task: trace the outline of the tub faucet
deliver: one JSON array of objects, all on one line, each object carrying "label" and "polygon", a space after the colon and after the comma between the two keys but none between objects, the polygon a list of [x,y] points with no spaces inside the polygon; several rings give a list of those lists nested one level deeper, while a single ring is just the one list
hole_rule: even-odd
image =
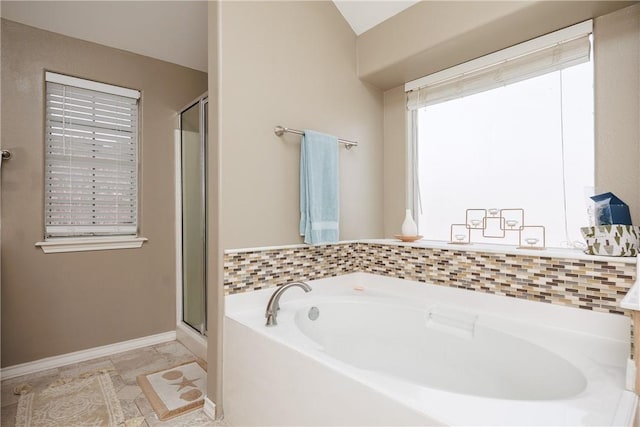
[{"label": "tub faucet", "polygon": [[282,294],[288,289],[295,286],[302,288],[306,292],[313,290],[308,284],[304,282],[299,281],[286,284],[278,287],[272,295],[269,300],[267,305],[265,315],[266,319],[266,326],[273,326],[277,325],[277,313],[279,309],[279,300]]}]

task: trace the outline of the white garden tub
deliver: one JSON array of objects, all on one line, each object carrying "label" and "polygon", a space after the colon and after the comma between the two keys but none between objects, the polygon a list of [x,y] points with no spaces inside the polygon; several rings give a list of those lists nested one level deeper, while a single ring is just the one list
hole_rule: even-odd
[{"label": "white garden tub", "polygon": [[226,297],[224,372],[224,408],[227,419],[234,425],[631,425],[637,396],[624,390],[625,368],[629,351],[629,322],[627,317],[600,313],[360,273],[310,282],[313,291],[305,294],[299,287],[286,290],[281,300],[277,327],[264,327],[264,311],[272,289]]}]

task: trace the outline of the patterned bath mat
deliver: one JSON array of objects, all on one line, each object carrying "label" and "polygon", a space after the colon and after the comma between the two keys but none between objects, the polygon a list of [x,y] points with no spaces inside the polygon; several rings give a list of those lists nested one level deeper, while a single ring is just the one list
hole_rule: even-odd
[{"label": "patterned bath mat", "polygon": [[136,377],[138,383],[148,399],[160,420],[166,420],[203,406],[206,386],[207,374],[202,365],[196,361],[191,361],[160,371]]},{"label": "patterned bath mat", "polygon": [[104,426],[117,427],[125,425],[123,412],[108,373],[100,373],[82,378],[66,378],[57,381],[46,389],[38,392],[30,392],[30,387],[26,386],[16,393],[21,394],[18,404],[16,419],[16,427],[58,427],[81,426]]}]

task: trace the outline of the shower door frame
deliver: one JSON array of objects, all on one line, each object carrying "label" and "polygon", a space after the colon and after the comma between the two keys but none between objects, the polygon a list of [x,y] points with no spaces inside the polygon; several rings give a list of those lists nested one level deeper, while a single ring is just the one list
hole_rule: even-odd
[{"label": "shower door frame", "polygon": [[[177,335],[179,340],[199,356],[202,351],[206,354],[207,296],[207,267],[206,262],[208,226],[206,212],[206,196],[207,174],[206,159],[207,145],[205,127],[205,104],[208,108],[208,93],[206,92],[188,104],[177,113],[178,127],[175,132],[175,207],[176,221],[175,225],[176,235],[176,313]],[[204,275],[204,286],[202,292],[202,302],[203,324],[200,331],[184,321],[184,311],[183,307],[184,301],[183,248],[183,216],[182,171],[182,113],[199,104],[199,117],[200,143],[202,151],[202,165],[204,184],[202,188],[203,208],[202,216],[204,221],[205,234],[202,242],[205,254],[203,267]],[[199,351],[193,348],[195,345]]]}]

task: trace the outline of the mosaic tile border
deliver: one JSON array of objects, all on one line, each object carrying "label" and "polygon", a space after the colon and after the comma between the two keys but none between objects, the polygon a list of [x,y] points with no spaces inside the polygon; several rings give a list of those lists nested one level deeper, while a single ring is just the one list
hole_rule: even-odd
[{"label": "mosaic tile border", "polygon": [[359,244],[358,249],[360,271],[476,291],[574,307],[583,309],[618,314],[626,314],[617,305],[635,281],[635,265],[621,262],[594,261],[493,253],[374,244]]},{"label": "mosaic tile border", "polygon": [[358,271],[357,245],[350,243],[331,245],[311,246],[238,252],[224,255],[224,283],[225,295],[257,290],[271,287],[297,280],[311,280],[332,277]]},{"label": "mosaic tile border", "polygon": [[355,242],[332,245],[314,246],[235,252],[224,255],[224,278],[225,295],[266,288],[296,280],[310,280],[335,276],[358,271],[464,289],[621,315],[626,313],[617,306],[635,280],[635,264],[622,262],[508,254],[406,246],[388,244]]}]

